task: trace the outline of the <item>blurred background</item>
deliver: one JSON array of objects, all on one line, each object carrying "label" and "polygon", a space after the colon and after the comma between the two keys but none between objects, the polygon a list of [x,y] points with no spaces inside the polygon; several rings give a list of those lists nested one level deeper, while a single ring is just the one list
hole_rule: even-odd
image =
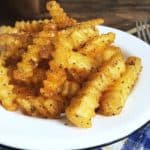
[{"label": "blurred background", "polygon": [[[103,17],[105,20],[105,25],[107,25],[118,28],[123,30],[127,30],[131,28],[135,24],[135,20],[143,18],[150,16],[150,0],[58,0],[58,2],[62,5],[66,12],[78,20],[85,20],[98,17]],[[48,0],[6,0],[1,2],[0,9],[0,24],[6,24],[6,25],[10,24],[14,24],[15,20],[25,20],[36,19],[49,18],[49,14],[46,12],[45,5],[47,1]]]}]

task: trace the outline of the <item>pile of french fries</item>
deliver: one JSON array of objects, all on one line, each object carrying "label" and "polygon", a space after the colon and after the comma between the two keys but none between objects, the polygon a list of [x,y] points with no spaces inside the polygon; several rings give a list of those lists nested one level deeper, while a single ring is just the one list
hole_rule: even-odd
[{"label": "pile of french fries", "polygon": [[31,116],[46,118],[61,118],[61,114],[65,113],[68,120],[75,126],[83,128],[88,128],[92,126],[92,119],[96,113],[108,116],[116,115],[120,113],[125,105],[128,96],[135,84],[141,70],[141,62],[140,58],[133,56],[125,59],[119,47],[114,46],[115,34],[110,32],[106,34],[99,33],[95,26],[104,23],[103,19],[99,18],[83,22],[78,22],[74,19],[68,16],[56,1],[48,1],[46,7],[50,14],[52,19],[48,19],[35,21],[17,21],[14,26],[1,26],[0,30],[0,101],[2,106],[9,111],[20,111],[24,114]]}]

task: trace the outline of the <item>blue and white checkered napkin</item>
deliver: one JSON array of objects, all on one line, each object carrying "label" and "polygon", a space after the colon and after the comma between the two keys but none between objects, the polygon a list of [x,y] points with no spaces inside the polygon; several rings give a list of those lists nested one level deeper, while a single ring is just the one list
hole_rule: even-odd
[{"label": "blue and white checkered napkin", "polygon": [[105,147],[101,148],[96,148],[93,150],[150,150],[150,122],[148,123],[142,128],[138,130],[127,138],[127,139],[121,141]]}]

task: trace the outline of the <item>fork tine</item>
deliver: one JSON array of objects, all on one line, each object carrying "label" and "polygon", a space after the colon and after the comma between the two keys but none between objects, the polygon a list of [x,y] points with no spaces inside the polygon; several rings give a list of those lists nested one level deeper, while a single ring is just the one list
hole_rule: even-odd
[{"label": "fork tine", "polygon": [[147,42],[148,42],[144,29],[144,25],[143,25],[142,21],[139,21],[140,26],[143,37],[143,40]]},{"label": "fork tine", "polygon": [[142,37],[140,32],[140,28],[139,23],[140,22],[136,21],[136,25],[138,37],[141,39]]},{"label": "fork tine", "polygon": [[145,19],[144,22],[146,32],[148,39],[149,43],[150,41],[150,31],[148,23],[148,19]]}]

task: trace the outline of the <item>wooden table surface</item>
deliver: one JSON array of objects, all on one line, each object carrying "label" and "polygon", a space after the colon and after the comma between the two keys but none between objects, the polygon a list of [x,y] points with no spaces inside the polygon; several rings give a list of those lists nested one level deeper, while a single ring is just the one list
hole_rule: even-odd
[{"label": "wooden table surface", "polygon": [[[73,17],[80,21],[94,18],[101,17],[105,19],[105,23],[103,24],[113,27],[118,28],[123,30],[127,30],[134,26],[135,26],[135,20],[149,16],[150,16],[150,0],[58,0],[66,11]],[[4,17],[1,19],[0,17],[0,24],[4,23],[7,24],[12,23],[17,19],[21,19],[26,18],[20,14],[13,14],[14,10],[7,16],[0,14]],[[6,5],[7,7],[3,12],[7,11],[13,7],[11,6]],[[14,2],[18,0],[13,0],[13,2]],[[27,16],[26,19],[28,19]]]},{"label": "wooden table surface", "polygon": [[105,22],[105,25],[125,30],[127,30],[133,26],[135,25],[135,20],[147,17],[148,16],[150,16],[150,0],[59,0],[59,1],[62,5],[68,12],[70,15],[79,20],[85,20],[93,18],[100,17],[104,18]]}]

